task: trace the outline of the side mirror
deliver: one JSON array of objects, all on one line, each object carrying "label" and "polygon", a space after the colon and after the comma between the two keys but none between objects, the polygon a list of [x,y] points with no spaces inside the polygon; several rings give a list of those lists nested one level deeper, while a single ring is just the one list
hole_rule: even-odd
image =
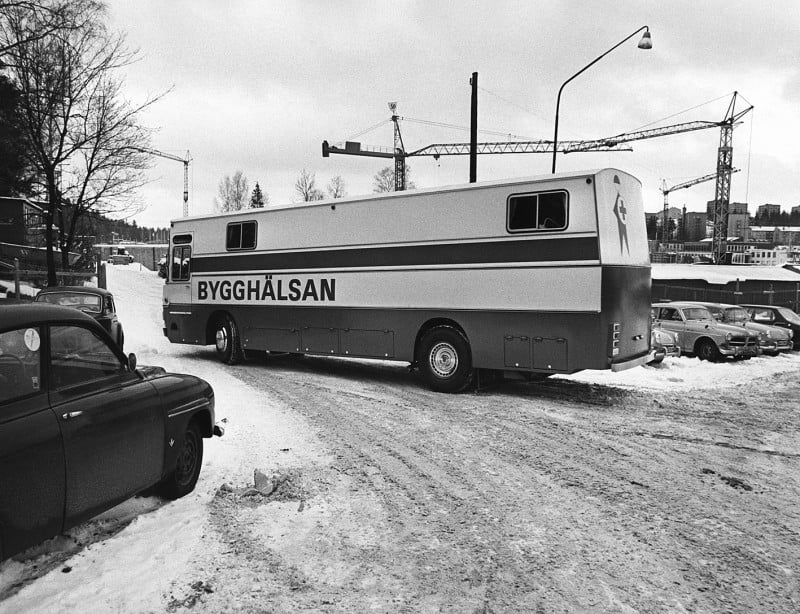
[{"label": "side mirror", "polygon": [[128,356],[128,365],[131,372],[135,372],[137,364],[137,358],[135,354],[131,352]]}]

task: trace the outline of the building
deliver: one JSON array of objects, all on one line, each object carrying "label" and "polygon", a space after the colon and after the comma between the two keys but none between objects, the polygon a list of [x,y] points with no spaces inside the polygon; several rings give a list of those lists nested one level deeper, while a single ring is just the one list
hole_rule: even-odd
[{"label": "building", "polygon": [[[745,238],[749,224],[749,216],[747,203],[730,202],[729,205],[729,212],[727,232],[727,237],[736,237]],[[707,201],[707,214],[709,222],[713,224],[714,218],[714,209],[715,201]]]},{"label": "building", "polygon": [[0,243],[6,243],[20,246],[33,247],[42,247],[44,243],[44,209],[42,204],[33,202],[25,198],[9,197],[0,197]]},{"label": "building", "polygon": [[785,248],[781,249],[771,248],[755,248],[751,247],[748,251],[747,256],[747,262],[754,265],[777,266],[783,266],[789,262],[789,251]]},{"label": "building", "polygon": [[757,217],[762,218],[767,218],[781,214],[781,206],[778,204],[766,204],[760,205],[757,209]]},{"label": "building", "polygon": [[707,213],[701,212],[686,212],[684,216],[683,234],[682,239],[686,242],[696,242],[701,241],[710,235],[711,230],[708,224],[709,221]]}]

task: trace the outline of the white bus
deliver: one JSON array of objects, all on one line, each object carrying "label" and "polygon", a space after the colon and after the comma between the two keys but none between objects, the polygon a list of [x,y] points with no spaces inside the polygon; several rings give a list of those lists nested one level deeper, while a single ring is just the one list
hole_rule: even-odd
[{"label": "white bus", "polygon": [[396,360],[412,363],[434,391],[455,392],[469,386],[477,370],[544,376],[587,369],[625,369],[646,362],[650,335],[650,269],[640,182],[615,168],[365,196],[177,219],[171,223],[171,265],[164,289],[164,333],[172,343],[215,345],[218,356],[231,365],[253,352],[287,353]]}]

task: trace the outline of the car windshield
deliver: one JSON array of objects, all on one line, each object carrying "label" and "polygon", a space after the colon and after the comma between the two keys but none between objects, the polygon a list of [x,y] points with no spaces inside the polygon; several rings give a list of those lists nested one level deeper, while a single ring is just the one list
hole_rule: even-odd
[{"label": "car windshield", "polygon": [[712,320],[714,319],[710,311],[703,307],[694,307],[690,308],[684,308],[683,313],[686,320]]},{"label": "car windshield", "polygon": [[796,313],[790,309],[781,307],[777,311],[789,322],[795,324],[800,324],[800,316]]},{"label": "car windshield", "polygon": [[97,295],[78,292],[49,292],[38,295],[36,299],[37,302],[43,302],[76,308],[93,313],[101,313],[101,297]]},{"label": "car windshield", "polygon": [[725,310],[725,318],[724,318],[726,322],[733,322],[740,323],[751,321],[748,313],[745,309],[741,308],[729,308]]}]

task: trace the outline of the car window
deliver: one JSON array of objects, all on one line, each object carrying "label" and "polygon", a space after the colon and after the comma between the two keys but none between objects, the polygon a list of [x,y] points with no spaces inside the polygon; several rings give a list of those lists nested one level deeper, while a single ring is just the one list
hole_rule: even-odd
[{"label": "car window", "polygon": [[124,371],[124,366],[105,341],[92,331],[78,326],[52,326],[50,342],[50,375],[52,388],[58,389],[98,380],[120,374]]},{"label": "car window", "polygon": [[688,320],[712,320],[714,319],[712,315],[708,309],[704,308],[696,307],[691,308],[684,308],[684,316],[688,322]]},{"label": "car window", "polygon": [[0,404],[19,399],[40,391],[41,373],[40,329],[36,327],[27,327],[19,329],[0,333]]},{"label": "car window", "polygon": [[81,292],[44,292],[37,296],[36,301],[77,308],[90,313],[100,313],[101,309],[101,297],[97,295]]},{"label": "car window", "polygon": [[749,311],[753,320],[757,322],[772,322],[774,317],[772,311],[768,309],[754,308],[750,308]]},{"label": "car window", "polygon": [[661,308],[660,320],[664,320],[681,321],[682,319],[679,312],[676,308]]},{"label": "car window", "polygon": [[750,317],[748,313],[745,309],[741,308],[729,308],[725,310],[725,321],[728,322],[742,323],[750,321]]}]

